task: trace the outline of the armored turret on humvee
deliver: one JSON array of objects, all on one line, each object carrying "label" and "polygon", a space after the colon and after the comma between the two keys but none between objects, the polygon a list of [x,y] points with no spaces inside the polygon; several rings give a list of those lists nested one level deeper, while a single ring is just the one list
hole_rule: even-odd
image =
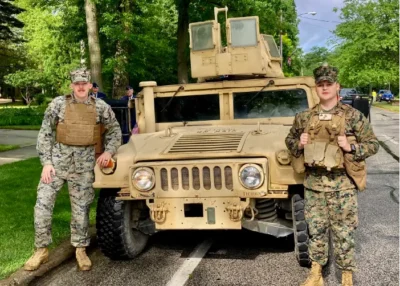
[{"label": "armored turret on humvee", "polygon": [[134,258],[146,245],[148,236],[162,230],[189,230],[246,229],[279,237],[294,235],[296,257],[301,265],[308,265],[308,234],[303,211],[302,187],[303,177],[292,170],[291,163],[292,158],[284,143],[296,113],[315,105],[318,101],[312,77],[297,77],[285,78],[282,69],[282,59],[272,36],[260,34],[258,17],[226,18],[227,47],[221,45],[221,27],[217,20],[218,12],[228,10],[215,8],[215,20],[189,24],[192,78],[198,78],[199,83],[157,86],[156,82],[140,82],[142,90],[135,100],[136,116],[140,134],[133,134],[128,143],[120,147],[114,158],[115,162],[103,170],[96,166],[94,188],[101,188],[97,211],[97,229],[99,246],[105,255],[114,259]]}]

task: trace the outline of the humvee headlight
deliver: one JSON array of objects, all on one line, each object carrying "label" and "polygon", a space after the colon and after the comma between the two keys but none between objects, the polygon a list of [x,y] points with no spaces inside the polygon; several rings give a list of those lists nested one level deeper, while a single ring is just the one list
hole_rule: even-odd
[{"label": "humvee headlight", "polygon": [[155,182],[155,177],[154,172],[149,168],[143,167],[135,170],[132,175],[132,182],[135,188],[140,191],[147,191],[151,190],[154,186]]},{"label": "humvee headlight", "polygon": [[239,174],[240,181],[243,186],[248,189],[255,189],[259,188],[262,184],[264,180],[264,176],[262,168],[260,166],[253,164],[246,164],[240,169]]},{"label": "humvee headlight", "polygon": [[276,158],[278,162],[282,165],[289,165],[291,162],[291,155],[288,150],[281,150],[276,153]]}]

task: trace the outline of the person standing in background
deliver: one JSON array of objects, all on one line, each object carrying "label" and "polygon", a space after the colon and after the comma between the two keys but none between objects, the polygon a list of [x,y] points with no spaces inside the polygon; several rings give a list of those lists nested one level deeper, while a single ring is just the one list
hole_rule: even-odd
[{"label": "person standing in background", "polygon": [[97,83],[95,82],[93,82],[92,87],[92,93],[91,91],[90,96],[93,96],[94,98],[105,99],[107,98],[106,94],[99,91],[99,87]]},{"label": "person standing in background", "polygon": [[122,99],[120,100],[124,100],[129,101],[130,99],[134,99],[135,98],[134,94],[134,90],[133,87],[132,87],[128,85],[126,88],[126,94],[120,98]]}]

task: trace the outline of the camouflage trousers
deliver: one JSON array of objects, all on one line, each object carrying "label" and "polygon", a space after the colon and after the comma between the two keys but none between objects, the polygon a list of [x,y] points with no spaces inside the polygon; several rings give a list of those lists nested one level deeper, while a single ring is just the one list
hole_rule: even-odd
[{"label": "camouflage trousers", "polygon": [[329,229],[331,229],[333,236],[333,244],[336,263],[340,269],[355,271],[356,267],[355,258],[355,233],[358,223],[358,215],[357,190],[349,190],[329,192],[319,192],[305,188],[305,218],[309,228],[310,240],[309,252],[311,260],[315,261],[321,265],[325,265],[328,260],[329,238]]},{"label": "camouflage trousers", "polygon": [[70,225],[71,231],[71,244],[75,247],[84,247],[88,246],[90,241],[88,233],[89,223],[89,208],[94,199],[94,191],[92,184],[94,180],[94,176],[93,172],[77,173],[71,173],[61,177],[56,173],[51,183],[47,184],[40,181],[37,192],[37,200],[34,210],[35,244],[35,248],[47,247],[52,241],[51,230],[52,216],[57,194],[67,180],[68,184],[69,194],[71,205],[71,221]]}]

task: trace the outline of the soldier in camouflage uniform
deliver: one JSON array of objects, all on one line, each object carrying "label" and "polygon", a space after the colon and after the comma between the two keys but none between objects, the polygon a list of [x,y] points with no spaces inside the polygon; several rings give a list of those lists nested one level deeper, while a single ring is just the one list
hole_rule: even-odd
[{"label": "soldier in camouflage uniform", "polygon": [[[353,285],[352,272],[356,269],[355,258],[355,232],[358,223],[357,186],[341,163],[327,167],[323,164],[316,166],[305,164],[304,196],[305,206],[305,216],[309,229],[310,240],[309,252],[312,263],[312,268],[307,279],[302,285],[306,286],[323,285],[322,266],[326,264],[328,259],[329,236],[329,229],[333,232],[334,251],[337,265],[342,271],[342,285]],[[304,156],[305,162],[315,162],[313,157],[318,151],[314,148],[310,155],[305,153],[311,142],[316,142],[317,137],[316,132],[317,126],[309,123],[318,120],[321,134],[328,129],[326,136],[332,139],[330,148],[338,151],[340,156],[349,156],[356,162],[363,162],[368,157],[378,152],[379,144],[368,121],[361,112],[338,101],[339,84],[337,82],[338,69],[324,64],[314,70],[316,89],[320,102],[313,108],[297,114],[292,127],[286,139],[286,144],[292,155],[297,158]],[[342,119],[344,134],[334,133],[328,130],[335,118]],[[349,143],[350,134],[357,139],[353,145]],[[326,155],[327,145],[322,145],[322,155]],[[337,157],[338,153],[334,151],[333,162]],[[328,120],[326,125],[322,125],[323,120]]]},{"label": "soldier in camouflage uniform", "polygon": [[[85,249],[89,244],[88,228],[89,224],[89,208],[95,196],[92,185],[94,181],[94,168],[96,163],[103,167],[107,165],[121,143],[121,132],[120,127],[110,106],[103,101],[89,96],[89,90],[92,86],[90,82],[90,71],[79,69],[71,73],[71,84],[72,94],[55,98],[50,104],[46,111],[38,137],[37,148],[43,169],[37,193],[37,199],[34,211],[35,241],[36,252],[25,264],[24,269],[33,271],[48,260],[48,246],[52,243],[51,232],[51,222],[56,196],[66,181],[68,186],[71,203],[71,243],[76,249],[76,256],[78,264],[80,270],[90,270],[91,262],[86,254]],[[105,150],[96,161],[95,154],[95,141],[97,137],[93,134],[100,130],[100,125],[105,127],[104,142]]]}]

